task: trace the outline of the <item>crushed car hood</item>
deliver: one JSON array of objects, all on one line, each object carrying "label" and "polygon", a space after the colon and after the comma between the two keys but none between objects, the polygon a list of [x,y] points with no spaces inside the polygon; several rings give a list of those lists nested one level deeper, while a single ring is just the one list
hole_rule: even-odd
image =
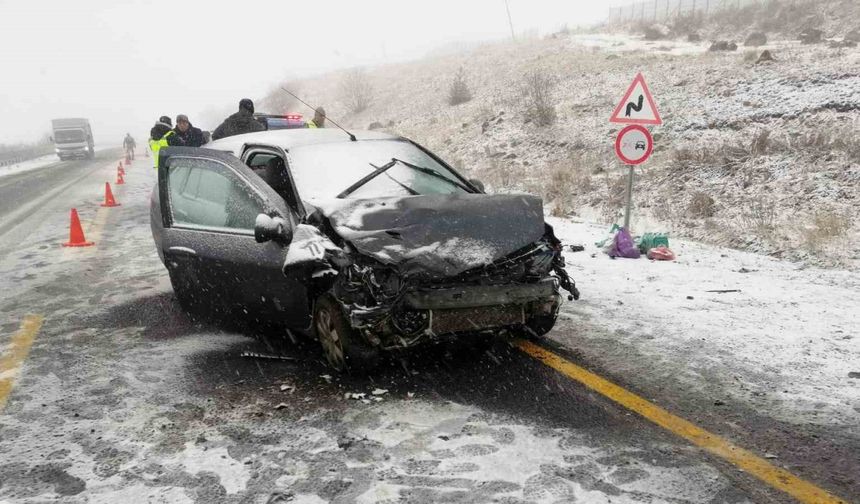
[{"label": "crushed car hood", "polygon": [[322,214],[328,218],[333,230],[359,252],[386,264],[397,266],[403,276],[427,276],[441,278],[453,276],[473,268],[489,264],[539,240],[545,232],[542,201],[539,197],[522,194],[506,195],[462,194],[458,195],[429,195],[368,199],[338,199],[315,204]]}]

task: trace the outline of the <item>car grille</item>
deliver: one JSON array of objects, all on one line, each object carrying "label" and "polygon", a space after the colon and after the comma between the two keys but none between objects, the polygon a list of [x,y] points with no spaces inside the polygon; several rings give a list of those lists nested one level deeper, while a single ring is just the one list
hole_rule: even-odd
[{"label": "car grille", "polygon": [[459,332],[477,331],[525,323],[524,305],[496,305],[498,306],[453,309],[431,310],[430,330],[437,335]]}]

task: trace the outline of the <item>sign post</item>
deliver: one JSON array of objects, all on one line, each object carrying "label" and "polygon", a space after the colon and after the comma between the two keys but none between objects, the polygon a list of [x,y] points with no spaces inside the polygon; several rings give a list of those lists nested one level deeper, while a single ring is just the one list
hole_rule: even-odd
[{"label": "sign post", "polygon": [[633,189],[634,167],[645,162],[653,152],[653,137],[643,125],[661,125],[662,121],[652,96],[645,82],[643,75],[639,72],[609,119],[611,123],[629,124],[619,132],[615,144],[615,151],[618,158],[629,167],[628,176],[624,223],[624,228],[629,231],[632,209],[632,195]]}]

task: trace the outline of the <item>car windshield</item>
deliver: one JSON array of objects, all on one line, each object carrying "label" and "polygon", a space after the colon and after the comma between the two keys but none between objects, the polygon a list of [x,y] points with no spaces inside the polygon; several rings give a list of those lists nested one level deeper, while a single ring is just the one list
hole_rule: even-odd
[{"label": "car windshield", "polygon": [[83,142],[85,139],[84,133],[82,130],[72,129],[70,130],[56,130],[54,135],[57,143],[62,143]]},{"label": "car windshield", "polygon": [[[404,196],[418,194],[446,194],[467,192],[460,178],[416,146],[404,140],[360,140],[362,141],[311,145],[290,149],[291,169],[300,195],[304,200],[329,199],[334,198],[363,178],[396,159],[402,160],[343,197],[354,199],[393,196]],[[419,167],[427,170],[415,169]]]}]

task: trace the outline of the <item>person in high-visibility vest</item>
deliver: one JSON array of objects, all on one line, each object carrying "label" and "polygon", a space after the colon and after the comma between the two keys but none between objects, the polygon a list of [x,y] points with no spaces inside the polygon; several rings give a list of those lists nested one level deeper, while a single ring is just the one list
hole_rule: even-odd
[{"label": "person in high-visibility vest", "polygon": [[172,120],[167,116],[161,116],[152,129],[150,133],[149,146],[152,152],[154,161],[154,168],[158,169],[159,163],[159,152],[162,147],[166,147],[169,145],[168,140],[171,135],[176,133],[172,129]]},{"label": "person in high-visibility vest", "polygon": [[313,120],[307,121],[306,126],[308,128],[325,128],[325,111],[322,106],[315,109]]}]

